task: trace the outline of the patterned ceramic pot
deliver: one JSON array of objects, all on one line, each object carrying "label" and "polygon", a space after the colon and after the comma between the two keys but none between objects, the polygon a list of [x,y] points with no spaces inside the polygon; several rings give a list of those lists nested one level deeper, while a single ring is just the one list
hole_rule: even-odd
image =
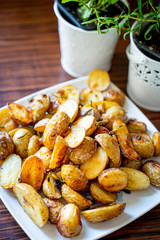
[{"label": "patterned ceramic pot", "polygon": [[56,0],[54,6],[54,11],[58,19],[58,27],[60,43],[61,57],[61,64],[64,70],[71,75],[75,77],[86,75],[91,71],[98,68],[103,69],[107,71],[110,69],[111,65],[112,58],[114,54],[115,47],[119,37],[116,32],[115,28],[111,28],[106,34],[100,34],[96,31],[87,31],[77,27],[71,24],[64,19],[61,15],[57,6]]},{"label": "patterned ceramic pot", "polygon": [[[133,31],[130,35],[130,46],[127,47],[126,52],[127,56],[129,60],[128,79],[127,88],[127,92],[130,98],[139,106],[152,111],[160,111],[160,62],[158,61],[153,60],[142,53],[137,47],[133,40],[133,36],[134,32]],[[134,23],[133,27],[134,27],[136,23]]]}]

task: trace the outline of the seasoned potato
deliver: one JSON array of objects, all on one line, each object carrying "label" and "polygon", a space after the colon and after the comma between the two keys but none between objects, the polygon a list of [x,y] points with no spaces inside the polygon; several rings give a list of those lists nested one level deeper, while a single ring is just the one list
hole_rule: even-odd
[{"label": "seasoned potato", "polygon": [[95,136],[95,138],[107,154],[109,157],[113,162],[113,163],[117,164],[121,163],[121,155],[119,147],[117,142],[111,135],[107,134],[99,134]]},{"label": "seasoned potato", "polygon": [[154,133],[152,139],[153,137],[153,141],[155,149],[154,155],[156,156],[160,156],[160,132],[156,132]]},{"label": "seasoned potato", "polygon": [[142,171],[149,177],[151,184],[157,187],[160,187],[160,163],[156,161],[150,160],[151,161],[147,161],[142,167]]},{"label": "seasoned potato", "polygon": [[83,163],[82,163],[80,167],[81,171],[85,173],[86,177],[90,180],[96,178],[105,168],[108,163],[109,159],[108,156],[104,150],[100,147],[98,147],[96,152],[87,160]]},{"label": "seasoned potato", "polygon": [[3,160],[4,159],[9,155],[13,153],[15,148],[14,143],[12,139],[8,133],[3,131],[0,131],[0,160]]},{"label": "seasoned potato", "polygon": [[33,135],[29,140],[28,147],[28,156],[34,155],[40,148],[40,146],[39,137],[37,135]]},{"label": "seasoned potato", "polygon": [[99,182],[92,182],[90,186],[90,192],[94,200],[99,203],[105,205],[113,202],[116,201],[117,198],[117,194],[115,193],[108,192],[103,189],[98,183]]},{"label": "seasoned potato", "polygon": [[82,227],[81,219],[80,214],[80,212],[77,206],[73,204],[66,204],[61,210],[59,214],[56,226],[60,234],[64,237],[70,238],[76,236],[80,234]]},{"label": "seasoned potato", "polygon": [[63,159],[65,156],[67,152],[67,144],[64,138],[60,136],[57,136],[54,147],[51,157],[49,168],[52,169],[53,169],[60,166],[62,164],[63,160]]},{"label": "seasoned potato", "polygon": [[108,73],[108,72],[105,71],[100,69],[97,69],[90,72],[88,80],[88,85],[90,88],[90,89],[99,91],[103,91],[107,89],[109,87],[110,83],[110,77]]},{"label": "seasoned potato", "polygon": [[67,146],[71,148],[77,148],[83,141],[85,137],[85,129],[81,127],[77,126],[71,126],[71,127],[66,137],[65,138],[66,143],[67,141]]},{"label": "seasoned potato", "polygon": [[53,115],[53,116],[47,124],[43,134],[43,140],[44,146],[45,146],[50,150],[52,150],[54,147],[55,142],[57,135],[63,136],[67,131],[69,126],[70,120],[69,116],[65,113],[61,112],[57,112],[57,113]]},{"label": "seasoned potato", "polygon": [[31,104],[30,103],[30,108],[33,118],[34,123],[36,121],[37,121],[41,120],[44,116],[46,111],[47,111],[50,105],[50,97],[45,94],[39,94],[33,98],[30,102]]},{"label": "seasoned potato", "polygon": [[77,102],[71,99],[69,100],[67,100],[60,105],[58,109],[59,112],[65,112],[70,118],[70,122],[73,122],[75,119],[78,113],[78,106]]},{"label": "seasoned potato", "polygon": [[147,158],[151,158],[154,154],[154,145],[152,141],[148,135],[147,134],[139,133],[133,133],[131,134],[132,140],[132,142],[134,147],[136,151],[140,156],[140,157],[145,159]]},{"label": "seasoned potato", "polygon": [[120,108],[120,106],[117,102],[111,101],[95,101],[97,102],[92,102],[88,104],[85,105],[85,107],[92,107],[97,109],[101,114],[106,112],[109,108],[115,106],[119,106]]},{"label": "seasoned potato", "polygon": [[0,182],[2,187],[6,189],[12,189],[14,185],[18,182],[18,179],[20,175],[21,170],[21,166],[22,162],[20,157],[19,156],[15,154],[11,154],[4,160],[0,171]]},{"label": "seasoned potato", "polygon": [[114,89],[110,89],[108,90],[104,92],[103,91],[104,99],[105,100],[109,101],[113,101],[117,102],[120,106],[124,106],[123,105],[125,101],[125,97],[124,93],[120,90]]},{"label": "seasoned potato", "polygon": [[103,101],[104,99],[103,95],[100,91],[92,90],[89,88],[84,88],[86,89],[82,89],[80,92],[80,103],[83,105],[90,104],[92,102]]},{"label": "seasoned potato", "polygon": [[31,123],[33,119],[31,112],[26,108],[23,106],[19,104],[11,102],[12,103],[8,103],[8,108],[11,116],[16,123],[22,125],[27,125]]},{"label": "seasoned potato", "polygon": [[137,160],[141,159],[140,158],[139,154],[136,152],[133,146],[131,139],[129,135],[128,128],[127,130],[126,124],[125,124],[119,119],[118,119],[114,121],[113,125],[113,129],[115,132],[117,136],[118,140],[119,143],[122,151],[124,155],[124,156],[130,159]]},{"label": "seasoned potato", "polygon": [[50,102],[50,107],[49,105],[48,113],[52,115],[52,116],[57,112],[58,108],[63,101],[63,100],[59,98],[55,98],[53,102]]},{"label": "seasoned potato", "polygon": [[59,199],[61,198],[61,194],[56,185],[56,181],[53,178],[51,172],[46,176],[46,177],[43,183],[42,190],[43,188],[43,192],[48,198],[53,199]]},{"label": "seasoned potato", "polygon": [[137,170],[141,168],[142,162],[141,164],[141,160],[135,160],[124,157],[122,160],[122,166],[125,167],[136,169],[137,169]]},{"label": "seasoned potato", "polygon": [[93,135],[94,137],[99,134],[104,134],[105,132],[105,134],[109,133],[109,130],[105,127],[101,126],[97,126],[97,128]]},{"label": "seasoned potato", "polygon": [[95,222],[100,222],[108,220],[118,216],[124,211],[126,204],[124,203],[119,203],[117,204],[111,204],[106,206],[102,206],[87,210],[83,211],[82,213],[86,219],[87,221],[97,223]]},{"label": "seasoned potato", "polygon": [[60,99],[58,98],[65,100],[71,99],[77,102],[78,104],[79,102],[79,91],[75,86],[71,85],[66,85],[64,86],[63,86],[57,90],[56,95],[57,98]]},{"label": "seasoned potato", "polygon": [[49,222],[53,224],[56,224],[58,217],[60,211],[64,205],[58,200],[52,200],[48,198],[43,198],[44,201],[48,208],[49,212]]},{"label": "seasoned potato", "polygon": [[96,143],[94,139],[90,137],[85,137],[83,143],[82,141],[81,145],[73,149],[70,149],[69,152],[68,157],[69,155],[70,160],[76,164],[80,164],[84,162],[92,156],[95,152],[97,148],[97,147]]},{"label": "seasoned potato", "polygon": [[128,182],[128,178],[126,173],[121,170],[117,168],[110,168],[101,172],[101,173],[98,177],[98,181],[99,183],[106,191],[115,192],[119,191],[125,188],[126,188]]},{"label": "seasoned potato", "polygon": [[5,126],[11,119],[10,113],[8,108],[7,107],[3,107],[5,108],[0,109],[0,124],[1,128],[5,128]]},{"label": "seasoned potato", "polygon": [[36,224],[40,227],[42,227],[47,223],[49,215],[48,208],[47,206],[41,197],[32,186],[29,185],[24,183],[19,183],[14,186],[13,191],[24,210],[33,221]]},{"label": "seasoned potato", "polygon": [[86,133],[87,136],[88,134],[88,136],[92,134],[93,134],[97,127],[97,122],[95,117],[93,116],[88,115],[88,116],[81,117],[77,120],[74,122],[74,126],[78,126],[84,128]]},{"label": "seasoned potato", "polygon": [[20,176],[22,183],[26,183],[30,185],[36,189],[36,191],[39,191],[41,187],[44,176],[44,168],[42,160],[40,159],[36,156],[29,156],[24,162],[22,166],[21,174]]},{"label": "seasoned potato", "polygon": [[84,209],[88,208],[93,204],[92,201],[89,200],[79,193],[75,191],[71,188],[65,184],[63,184],[61,188],[61,190],[62,196],[67,203],[73,203],[79,207],[80,209]]},{"label": "seasoned potato", "polygon": [[66,164],[68,165],[63,165],[61,168],[61,173],[62,181],[66,183],[66,184],[74,190],[77,191],[79,191],[83,190],[86,186],[88,182],[88,180],[84,173],[78,168],[72,165]]},{"label": "seasoned potato", "polygon": [[19,127],[14,129],[10,131],[9,130],[9,134],[13,139],[14,134],[20,129],[25,129],[29,131],[32,135],[35,135],[36,134],[34,128],[30,126],[22,126],[24,127]]},{"label": "seasoned potato", "polygon": [[51,159],[52,151],[51,151],[46,147],[42,146],[35,154],[35,156],[36,156],[42,160],[44,168],[49,168],[50,161]]},{"label": "seasoned potato", "polygon": [[150,181],[147,175],[140,171],[136,169],[129,168],[123,167],[119,168],[127,174],[128,182],[127,186],[124,188],[131,191],[142,190],[147,189],[149,187],[150,183]]},{"label": "seasoned potato", "polygon": [[17,154],[21,156],[23,158],[29,157],[28,156],[28,146],[31,136],[32,138],[32,133],[28,130],[24,128],[20,128],[20,129],[16,131],[13,137],[13,141],[15,145],[16,153]]},{"label": "seasoned potato", "polygon": [[35,124],[34,129],[38,132],[43,133],[46,126],[50,119],[49,118],[45,118],[39,121]]},{"label": "seasoned potato", "polygon": [[11,119],[4,125],[5,130],[8,132],[9,132],[14,129],[18,127],[18,124]]},{"label": "seasoned potato", "polygon": [[83,117],[87,115],[90,115],[95,117],[98,122],[100,119],[100,112],[95,108],[91,107],[87,107],[83,106],[84,107],[80,107],[77,117],[78,118],[79,117]]},{"label": "seasoned potato", "polygon": [[147,128],[145,123],[141,122],[138,121],[134,119],[130,119],[127,124],[128,131],[131,133],[145,133],[147,132]]}]

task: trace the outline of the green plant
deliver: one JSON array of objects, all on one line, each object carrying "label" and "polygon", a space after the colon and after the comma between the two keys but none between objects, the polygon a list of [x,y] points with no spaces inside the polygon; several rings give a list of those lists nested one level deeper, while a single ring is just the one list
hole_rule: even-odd
[{"label": "green plant", "polygon": [[[96,22],[97,26],[98,33],[102,33],[106,32],[106,29],[108,31],[111,26],[114,27],[119,35],[121,34],[121,29],[119,24],[122,20],[122,28],[125,32],[124,37],[132,31],[136,30],[140,31],[142,26],[144,22],[146,22],[150,23],[144,35],[145,39],[148,40],[151,38],[151,31],[156,31],[160,34],[160,3],[159,1],[151,0],[137,0],[137,6],[132,12],[130,9],[130,5],[128,5],[128,13],[126,13],[122,12],[120,15],[112,17],[107,17],[107,15],[103,16],[105,12],[108,12],[108,7],[118,2],[118,0],[62,0],[62,3],[71,2],[69,1],[74,1],[79,3],[79,8],[81,13],[81,17],[84,21],[83,24],[89,24],[95,22]],[[137,21],[137,25],[132,29],[131,28],[131,20],[133,20]]]}]

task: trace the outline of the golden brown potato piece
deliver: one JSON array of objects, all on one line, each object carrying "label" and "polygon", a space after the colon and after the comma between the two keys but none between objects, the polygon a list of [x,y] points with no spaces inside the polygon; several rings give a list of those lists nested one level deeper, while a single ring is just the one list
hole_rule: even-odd
[{"label": "golden brown potato piece", "polygon": [[42,133],[43,133],[46,126],[50,119],[49,118],[46,118],[42,119],[36,123],[34,127],[35,131]]},{"label": "golden brown potato piece", "polygon": [[156,156],[160,156],[160,132],[156,132],[152,135],[154,136],[152,137],[155,149],[154,155]]},{"label": "golden brown potato piece", "polygon": [[52,169],[53,169],[60,166],[62,164],[63,160],[63,159],[65,156],[67,152],[67,144],[64,138],[60,136],[57,136],[54,147],[51,157],[49,168]]},{"label": "golden brown potato piece", "polygon": [[66,183],[66,184],[74,190],[77,191],[79,191],[83,190],[86,186],[88,182],[88,180],[84,173],[78,168],[72,165],[66,164],[68,165],[63,165],[61,168],[61,173],[62,181]]},{"label": "golden brown potato piece", "polygon": [[113,101],[117,102],[120,106],[124,106],[123,105],[125,101],[125,97],[124,93],[120,90],[114,89],[110,89],[108,90],[104,92],[103,91],[104,99],[105,100],[109,101]]},{"label": "golden brown potato piece", "polygon": [[117,164],[121,163],[121,155],[119,146],[117,142],[111,135],[107,134],[99,134],[95,136],[95,138],[107,154],[112,161],[113,163]]},{"label": "golden brown potato piece", "polygon": [[57,187],[56,183],[57,182],[53,179],[52,174],[53,173],[49,172],[45,179],[43,183],[42,190],[43,188],[43,192],[48,198],[53,199],[59,199],[61,198],[61,194]]},{"label": "golden brown potato piece", "polygon": [[85,173],[86,177],[90,180],[96,178],[105,168],[108,163],[109,159],[108,156],[104,150],[100,147],[98,147],[96,152],[87,160],[83,163],[82,163],[80,167],[81,171]]},{"label": "golden brown potato piece", "polygon": [[124,203],[119,203],[117,204],[111,204],[106,206],[102,206],[87,210],[83,211],[82,213],[86,219],[87,221],[97,223],[95,222],[100,222],[108,220],[118,216],[124,211],[126,204]]},{"label": "golden brown potato piece", "polygon": [[0,131],[0,160],[3,160],[4,159],[9,155],[13,153],[15,148],[14,143],[12,139],[8,133],[3,131]]},{"label": "golden brown potato piece", "polygon": [[60,105],[58,109],[59,112],[65,112],[70,118],[70,122],[73,122],[75,119],[78,113],[78,106],[77,102],[71,99],[69,100],[67,100]]},{"label": "golden brown potato piece", "polygon": [[90,72],[88,80],[88,85],[92,90],[103,91],[107,89],[109,87],[110,83],[110,77],[108,73],[108,72],[105,71],[100,69],[97,69]]},{"label": "golden brown potato piece", "polygon": [[75,191],[65,184],[63,184],[61,188],[61,190],[62,196],[67,203],[73,203],[79,207],[80,209],[84,209],[88,208],[93,204],[92,201],[89,200],[79,193]]},{"label": "golden brown potato piece", "polygon": [[88,136],[92,134],[93,134],[97,127],[97,122],[95,117],[93,116],[88,115],[88,116],[81,117],[77,120],[74,122],[74,126],[78,126],[84,128],[86,133],[87,136],[88,134]]},{"label": "golden brown potato piece", "polygon": [[139,160],[140,158],[140,157],[136,151],[135,150],[132,143],[131,139],[129,135],[128,128],[127,130],[126,124],[125,124],[119,119],[118,119],[114,121],[113,126],[113,132],[114,130],[117,136],[118,140],[118,141],[120,145],[122,151],[125,157],[130,158],[128,159]]},{"label": "golden brown potato piece", "polygon": [[59,214],[56,226],[60,234],[64,237],[70,238],[76,236],[80,234],[82,227],[81,219],[80,214],[80,212],[77,206],[73,204],[66,204],[61,210]]},{"label": "golden brown potato piece", "polygon": [[24,183],[19,183],[14,186],[13,191],[24,210],[33,221],[35,223],[40,227],[42,227],[47,223],[49,215],[48,208],[47,206],[41,197],[32,186],[29,185]]},{"label": "golden brown potato piece", "polygon": [[39,157],[42,161],[44,166],[44,168],[49,168],[50,161],[51,159],[52,151],[51,151],[46,147],[42,146],[35,154],[35,156]]},{"label": "golden brown potato piece", "polygon": [[44,201],[48,208],[49,212],[49,222],[53,224],[56,224],[58,217],[60,211],[64,205],[58,200],[52,200],[48,198],[43,198]]},{"label": "golden brown potato piece", "polygon": [[142,167],[142,171],[149,177],[151,184],[157,187],[160,187],[160,163],[156,161],[150,160],[151,161],[147,161]]},{"label": "golden brown potato piece", "polygon": [[67,141],[67,146],[71,148],[77,148],[83,141],[85,137],[85,129],[81,127],[77,126],[75,126],[73,125],[68,132],[67,136],[65,138],[66,143]]},{"label": "golden brown potato piece", "polygon": [[96,143],[94,139],[90,137],[85,137],[83,143],[82,141],[81,145],[74,149],[70,149],[69,152],[68,157],[69,155],[70,160],[76,164],[80,164],[84,162],[92,156],[95,152],[97,148],[97,147]]},{"label": "golden brown potato piece", "polygon": [[128,182],[128,178],[126,173],[121,170],[117,168],[110,168],[101,172],[101,173],[98,177],[98,181],[99,183],[106,191],[115,192],[119,191],[125,188],[126,188]]},{"label": "golden brown potato piece", "polygon": [[128,182],[127,186],[124,188],[131,191],[142,190],[147,189],[149,187],[150,183],[150,181],[147,175],[140,171],[136,169],[129,168],[123,167],[119,168],[127,174]]},{"label": "golden brown potato piece", "polygon": [[20,176],[22,183],[26,183],[30,185],[36,189],[36,191],[39,191],[41,187],[44,176],[44,168],[42,160],[35,156],[29,156],[24,162],[22,166],[21,174]]},{"label": "golden brown potato piece", "polygon": [[39,137],[37,135],[33,135],[30,139],[28,145],[28,156],[34,155],[40,148],[40,146]]},{"label": "golden brown potato piece", "polygon": [[32,122],[33,118],[31,113],[28,109],[21,105],[16,103],[10,102],[12,103],[8,103],[8,108],[11,116],[16,123],[20,125],[28,125]]},{"label": "golden brown potato piece", "polygon": [[9,134],[13,139],[14,134],[20,129],[25,129],[29,131],[32,135],[35,135],[36,134],[34,128],[30,126],[22,126],[24,127],[19,127],[14,129],[10,131],[9,130]]},{"label": "golden brown potato piece", "polygon": [[130,119],[127,124],[128,131],[131,133],[145,133],[147,132],[147,128],[145,123],[141,122],[138,121],[134,119]]},{"label": "golden brown potato piece", "polygon": [[147,134],[139,133],[132,133],[131,136],[133,145],[136,151],[140,156],[140,157],[144,159],[149,158],[151,158],[154,154],[154,145],[152,141],[148,135]]},{"label": "golden brown potato piece", "polygon": [[97,126],[97,128],[93,135],[93,137],[94,137],[99,134],[104,134],[105,132],[105,134],[109,133],[109,130],[105,127],[101,126]]},{"label": "golden brown potato piece", "polygon": [[8,108],[7,107],[3,107],[5,108],[0,109],[0,126],[4,128],[5,128],[5,126],[11,119],[10,113]]},{"label": "golden brown potato piece", "polygon": [[85,115],[90,115],[95,117],[98,122],[100,119],[100,112],[95,108],[91,107],[87,107],[83,106],[84,107],[80,107],[77,117],[77,118],[87,116]]},{"label": "golden brown potato piece", "polygon": [[18,182],[18,179],[20,175],[21,170],[21,166],[22,162],[20,157],[19,156],[15,154],[11,154],[4,160],[0,171],[0,182],[2,187],[6,189],[12,189],[14,185]]},{"label": "golden brown potato piece", "polygon": [[53,102],[50,102],[50,107],[49,105],[48,113],[52,115],[53,116],[57,111],[59,106],[63,101],[63,100],[59,98],[55,98]]},{"label": "golden brown potato piece", "polygon": [[117,194],[115,193],[108,192],[103,189],[98,183],[99,182],[92,182],[90,186],[90,192],[94,200],[99,203],[105,205],[113,202],[116,201],[117,198]]},{"label": "golden brown potato piece", "polygon": [[70,120],[69,116],[65,113],[61,112],[57,112],[57,113],[53,115],[53,116],[47,124],[43,134],[43,140],[44,146],[45,146],[50,150],[52,150],[54,147],[55,142],[57,135],[63,136],[68,130],[69,125],[70,121]]},{"label": "golden brown potato piece", "polygon": [[83,105],[90,104],[92,102],[103,101],[104,99],[103,95],[100,91],[92,90],[89,88],[84,88],[86,89],[82,89],[80,92],[80,103]]},{"label": "golden brown potato piece", "polygon": [[122,162],[122,166],[125,167],[136,169],[137,169],[137,170],[141,168],[142,162],[141,164],[141,160],[135,160],[129,159],[125,157],[123,157]]},{"label": "golden brown potato piece", "polygon": [[15,145],[16,153],[17,154],[21,156],[19,157],[26,158],[28,157],[28,146],[31,136],[32,138],[32,133],[28,130],[24,128],[19,128],[21,129],[18,129],[15,133],[13,137],[13,141]]},{"label": "golden brown potato piece", "polygon": [[18,124],[17,123],[12,120],[14,119],[10,119],[4,126],[5,130],[8,132],[9,132],[14,129],[18,127]]},{"label": "golden brown potato piece", "polygon": [[119,106],[120,108],[120,106],[117,102],[111,101],[95,101],[97,102],[92,102],[88,104],[87,104],[83,107],[92,107],[97,109],[101,114],[106,112],[106,110],[107,110],[111,107],[115,106]]},{"label": "golden brown potato piece", "polygon": [[30,102],[31,104],[30,103],[30,108],[33,118],[34,123],[36,121],[37,121],[41,120],[44,116],[50,105],[50,97],[45,94],[39,94],[33,98]]},{"label": "golden brown potato piece", "polygon": [[56,97],[61,99],[66,100],[71,99],[77,102],[78,104],[79,102],[79,91],[75,86],[71,85],[67,85],[63,86],[57,90],[56,95]]}]

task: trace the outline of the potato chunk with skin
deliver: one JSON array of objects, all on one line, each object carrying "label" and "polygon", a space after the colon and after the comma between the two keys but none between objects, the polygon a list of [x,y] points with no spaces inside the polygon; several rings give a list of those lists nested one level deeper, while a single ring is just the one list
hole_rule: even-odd
[{"label": "potato chunk with skin", "polygon": [[96,69],[91,72],[90,72],[88,80],[88,85],[92,90],[103,91],[107,89],[109,87],[110,83],[110,77],[108,73],[108,72],[105,71],[100,69]]},{"label": "potato chunk with skin", "polygon": [[67,203],[73,203],[79,207],[77,208],[84,209],[89,208],[93,203],[89,200],[79,193],[75,191],[71,188],[65,184],[63,184],[61,188],[61,190],[62,196]]},{"label": "potato chunk with skin", "polygon": [[123,105],[125,101],[125,97],[124,93],[120,90],[114,89],[110,89],[108,90],[104,92],[103,91],[104,99],[105,100],[109,101],[113,101],[117,102],[120,106],[124,106]]},{"label": "potato chunk with skin", "polygon": [[108,220],[118,216],[124,211],[126,204],[124,203],[119,203],[117,204],[111,204],[106,206],[102,206],[87,210],[83,211],[82,213],[86,219],[87,221],[97,223],[95,222],[100,222]]},{"label": "potato chunk with skin", "polygon": [[44,167],[45,168],[49,168],[50,161],[52,153],[52,151],[51,151],[46,147],[42,146],[34,155],[38,157],[42,160]]},{"label": "potato chunk with skin", "polygon": [[98,147],[96,152],[87,160],[83,163],[81,164],[80,169],[81,171],[85,173],[86,177],[90,180],[96,178],[105,168],[108,163],[109,159],[108,156],[104,150],[100,147]]},{"label": "potato chunk with skin", "polygon": [[103,101],[104,99],[103,95],[100,91],[92,90],[89,88],[84,88],[86,89],[82,89],[80,92],[80,103],[83,105],[90,104],[92,102]]},{"label": "potato chunk with skin", "polygon": [[42,186],[43,192],[48,198],[53,199],[59,199],[61,198],[61,194],[59,190],[57,189],[56,182],[53,178],[51,172],[46,176],[46,177],[44,181]]},{"label": "potato chunk with skin", "polygon": [[40,146],[39,137],[37,135],[33,135],[30,139],[28,145],[28,156],[34,155],[40,148]]},{"label": "potato chunk with skin", "polygon": [[80,212],[77,206],[73,204],[66,204],[61,210],[58,217],[57,223],[56,225],[57,229],[62,236],[65,237],[69,238],[74,237],[80,234],[82,227],[81,219],[80,214]]},{"label": "potato chunk with skin", "polygon": [[145,133],[147,132],[147,128],[145,123],[141,122],[138,121],[134,119],[130,119],[127,124],[128,131],[131,133]]},{"label": "potato chunk with skin", "polygon": [[101,173],[98,177],[98,181],[101,186],[107,191],[112,192],[116,192],[121,190],[125,188],[127,188],[126,187],[128,183],[128,178],[126,173],[121,170],[117,168],[110,168],[101,172]]},{"label": "potato chunk with skin", "polygon": [[136,169],[137,169],[137,170],[141,168],[142,162],[141,164],[141,160],[135,160],[129,159],[125,157],[122,159],[122,166],[125,167]]},{"label": "potato chunk with skin", "polygon": [[87,136],[88,134],[88,136],[94,133],[94,132],[97,128],[97,122],[95,117],[94,116],[86,115],[88,116],[81,117],[74,122],[74,126],[78,126],[84,128],[86,133]]},{"label": "potato chunk with skin", "polygon": [[38,132],[43,133],[47,124],[48,123],[50,119],[49,118],[45,118],[41,120],[36,123],[34,127],[34,130]]},{"label": "potato chunk with skin", "polygon": [[75,86],[71,85],[66,85],[61,87],[57,90],[56,95],[56,96],[59,100],[60,99],[66,100],[71,99],[77,102],[78,104],[79,102],[79,91]]},{"label": "potato chunk with skin", "polygon": [[155,149],[154,155],[156,156],[160,156],[160,132],[156,132],[154,133],[152,139],[153,137],[153,141]]},{"label": "potato chunk with skin", "polygon": [[66,164],[68,165],[63,165],[61,168],[61,173],[62,181],[66,183],[66,184],[74,190],[77,191],[79,191],[83,190],[86,186],[88,182],[88,180],[84,173],[78,168],[72,165]]},{"label": "potato chunk with skin", "polygon": [[40,195],[39,195],[33,187],[27,184],[23,183],[19,183],[14,186],[13,191],[24,210],[33,221],[34,223],[40,227],[42,227],[47,223],[49,215],[48,208],[47,206]]},{"label": "potato chunk with skin", "polygon": [[160,163],[156,161],[150,160],[151,161],[147,161],[142,167],[142,171],[149,177],[151,184],[157,187],[160,187]]},{"label": "potato chunk with skin", "polygon": [[67,100],[60,105],[58,109],[59,112],[65,112],[70,118],[70,122],[73,122],[75,119],[78,113],[78,105],[76,101],[69,99],[71,100]]},{"label": "potato chunk with skin", "polygon": [[8,133],[6,132],[1,131],[0,134],[0,160],[3,160],[4,159],[9,155],[13,153],[15,148],[14,143],[12,139]]},{"label": "potato chunk with skin", "polygon": [[83,141],[85,137],[85,132],[84,128],[77,126],[71,126],[70,130],[65,138],[66,143],[67,141],[67,146],[71,148],[77,148]]}]

